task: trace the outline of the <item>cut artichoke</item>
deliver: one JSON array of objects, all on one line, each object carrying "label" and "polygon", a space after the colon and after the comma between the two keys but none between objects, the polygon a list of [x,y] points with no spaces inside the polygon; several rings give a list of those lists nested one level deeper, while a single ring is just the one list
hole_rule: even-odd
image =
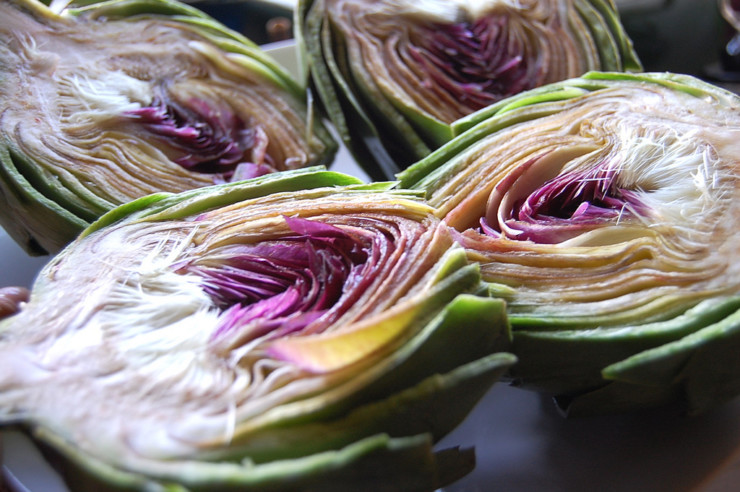
[{"label": "cut artichoke", "polygon": [[25,425],[51,456],[64,456],[66,478],[73,490],[135,489],[167,490],[431,490],[469,470],[470,451],[432,452],[431,444],[454,427],[515,359],[506,350],[510,341],[503,301],[482,295],[478,266],[467,262],[464,250],[453,242],[450,231],[415,193],[392,189],[388,183],[362,185],[356,178],[311,168],[169,195],[160,194],[138,199],[103,216],[48,264],[34,283],[29,303],[17,314],[0,322],[0,423]]},{"label": "cut artichoke", "polygon": [[460,239],[473,260],[481,262],[482,275],[494,293],[506,299],[513,332],[513,351],[521,360],[508,374],[516,384],[552,393],[570,415],[609,412],[678,402],[694,414],[740,394],[740,250],[740,99],[735,95],[685,75],[592,73],[520,94],[458,122],[462,135],[400,175],[402,186],[425,190],[438,215],[461,233]]},{"label": "cut artichoke", "polygon": [[304,68],[345,143],[370,175],[377,179],[387,179],[451,138],[451,122],[518,92],[580,75],[591,70],[616,71],[639,70],[641,65],[621,24],[612,0],[487,0],[482,2],[430,0],[299,0],[295,30],[304,60]]},{"label": "cut artichoke", "polygon": [[256,45],[193,8],[172,0],[117,0],[101,2],[84,1],[56,12],[35,0],[13,0],[0,5],[0,223],[16,241],[31,253],[57,252],[91,222],[115,206],[158,191],[177,192],[268,173],[330,163],[337,146],[306,102],[306,92],[288,73]]}]

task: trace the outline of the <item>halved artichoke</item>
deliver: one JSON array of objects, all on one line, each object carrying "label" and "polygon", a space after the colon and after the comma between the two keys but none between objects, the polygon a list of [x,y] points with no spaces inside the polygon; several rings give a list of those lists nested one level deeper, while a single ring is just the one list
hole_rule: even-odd
[{"label": "halved artichoke", "polygon": [[417,193],[392,189],[389,183],[362,185],[356,178],[311,168],[169,195],[159,194],[139,199],[107,213],[49,263],[36,279],[28,305],[0,325],[0,424],[22,423],[52,456],[63,457],[65,477],[73,490],[135,489],[150,490],[431,490],[471,469],[470,451],[449,450],[434,454],[431,444],[454,427],[515,359],[503,350],[510,342],[503,301],[478,294],[481,289],[479,271]]},{"label": "halved artichoke", "polygon": [[217,183],[253,177],[270,172],[330,163],[337,145],[307,103],[305,89],[259,47],[194,8],[172,0],[143,0],[82,1],[57,11],[36,0],[13,0],[0,4],[0,223],[17,242],[32,253],[56,252],[74,238],[87,225],[112,208],[136,198],[159,191],[178,192]]},{"label": "halved artichoke", "polygon": [[431,0],[299,0],[296,16],[296,36],[302,49],[304,65],[340,136],[367,172],[376,179],[387,179],[450,139],[453,133],[450,124],[460,118],[511,95],[549,83],[577,76],[591,70],[617,71],[641,69],[641,65],[623,28],[612,0],[487,0],[482,2]]},{"label": "halved artichoke", "polygon": [[699,413],[740,393],[740,160],[740,99],[735,95],[686,75],[590,73],[582,77],[536,89],[502,101],[458,123],[461,130],[469,128],[457,138],[400,175],[402,186],[425,190],[438,215],[457,230],[472,259],[481,263],[482,275],[492,290],[506,300],[513,332],[513,351],[520,359],[508,376],[517,384],[556,395],[561,406],[572,415],[613,412],[680,401],[689,413]]}]

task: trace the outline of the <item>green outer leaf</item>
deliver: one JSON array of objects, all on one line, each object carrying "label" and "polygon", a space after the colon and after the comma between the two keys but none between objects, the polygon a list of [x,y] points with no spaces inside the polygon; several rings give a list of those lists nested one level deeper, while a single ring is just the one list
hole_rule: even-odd
[{"label": "green outer leaf", "polygon": [[325,17],[323,0],[312,2],[300,0],[295,21],[300,27],[298,32],[302,68],[312,76],[312,84],[345,145],[364,170],[374,179],[382,180],[399,172],[401,168],[428,154],[435,147],[452,137],[449,126],[428,118],[409,108],[398,108],[375,88],[371,82],[362,79],[364,71],[355,72],[350,68],[346,52],[346,46]]},{"label": "green outer leaf", "polygon": [[621,62],[619,50],[615,39],[606,20],[594,5],[597,1],[592,0],[586,1],[580,0],[576,0],[574,4],[577,11],[582,18],[590,33],[593,37],[597,48],[599,52],[599,58],[602,70],[621,70]]},{"label": "green outer leaf", "polygon": [[[428,375],[431,369],[439,373],[451,371],[469,360],[509,350],[511,343],[511,334],[507,320],[504,301],[498,299],[481,297],[470,294],[460,294],[453,300],[432,320],[418,337],[417,348],[410,344],[409,350],[415,350],[407,357],[402,357],[399,366],[385,375],[376,385],[385,391],[389,388],[403,388]],[[447,431],[434,434],[440,439]],[[481,325],[487,328],[481,331]],[[371,387],[367,392],[373,392]]]},{"label": "green outer leaf", "polygon": [[[397,103],[396,105],[398,111],[404,118],[410,122],[413,128],[427,144],[423,146],[419,144],[418,149],[421,152],[420,157],[427,155],[431,148],[436,148],[448,141],[454,136],[450,125],[408,106]],[[396,131],[401,131],[406,136],[406,125],[401,125]]]},{"label": "green outer leaf", "polygon": [[601,315],[590,315],[586,316],[575,313],[571,316],[565,316],[532,315],[525,313],[509,313],[510,319],[515,330],[530,330],[543,332],[555,330],[586,330],[596,328],[607,328],[631,325],[635,323],[646,323],[657,322],[670,319],[681,314],[693,305],[699,303],[702,299],[683,293],[662,296],[628,310],[622,310],[617,313],[605,313]]},{"label": "green outer leaf", "polygon": [[[7,146],[0,144],[0,184],[2,205],[5,210],[13,210],[16,215],[27,217],[31,217],[33,221],[43,223],[45,227],[56,229],[60,232],[60,236],[68,241],[72,241],[77,231],[87,226],[88,222],[62,207],[55,201],[41,193],[19,172]],[[49,251],[57,250],[61,245],[42,237],[35,237],[25,225],[29,224],[3,220],[2,226],[13,239],[31,255],[45,255]],[[11,215],[2,213],[0,220]]]},{"label": "green outer leaf", "polygon": [[[460,365],[480,356],[489,354],[500,345],[494,345],[494,340],[500,340],[500,335],[506,328],[503,321],[503,306],[496,299],[489,305],[477,306],[487,312],[492,308],[497,315],[480,317],[478,309],[470,314],[478,321],[469,327],[475,333],[481,330],[488,332],[483,335],[469,335],[480,342],[480,346],[456,345],[475,350],[474,354],[456,353],[446,357],[441,355],[426,360],[428,350],[437,350],[436,339],[446,335],[445,325],[439,323],[448,315],[445,306],[454,301],[461,292],[472,291],[478,284],[480,276],[476,265],[470,265],[455,272],[431,288],[423,300],[411,307],[417,315],[413,322],[419,328],[410,334],[413,338],[405,340],[383,359],[379,359],[372,367],[367,367],[356,377],[308,399],[276,408],[252,420],[251,427],[259,430],[337,418],[359,405],[378,399],[384,399],[388,394],[416,384],[421,379],[446,369],[450,357]],[[406,363],[407,359],[421,356],[426,362],[424,366]],[[245,440],[252,440],[252,435],[243,434]],[[242,440],[239,435],[234,441]],[[308,446],[321,444],[313,443]]]},{"label": "green outer leaf", "polygon": [[66,15],[77,16],[85,16],[91,19],[106,19],[125,18],[143,14],[155,14],[169,16],[180,15],[192,17],[210,18],[207,14],[196,8],[181,2],[170,0],[74,0],[69,8],[65,9]]},{"label": "green outer leaf", "polygon": [[[205,459],[234,459],[240,456],[248,456],[257,463],[284,457],[296,457],[342,446],[369,434],[386,432],[396,436],[430,432],[435,441],[441,439],[463,420],[477,400],[516,359],[503,351],[510,347],[504,308],[502,301],[461,294],[446,307],[411,342],[392,355],[392,361],[384,361],[377,380],[334,405],[289,419],[285,416],[255,433],[249,434],[243,444],[231,448],[226,456],[218,452],[206,455]],[[478,371],[489,375],[464,391],[454,386],[461,382],[459,375],[469,376]],[[441,395],[451,391],[465,393],[448,400]],[[437,375],[449,373],[451,380]],[[394,393],[398,395],[389,399],[386,395]],[[430,412],[430,404],[438,408]]]},{"label": "green outer leaf", "polygon": [[292,21],[293,27],[294,41],[296,45],[297,68],[298,80],[304,87],[308,87],[311,75],[309,70],[308,44],[307,46],[306,39],[309,34],[307,30],[307,26],[304,22],[313,3],[313,0],[296,0],[296,4],[293,10],[293,17]]},{"label": "green outer leaf", "polygon": [[[594,4],[605,18],[618,42],[620,48],[621,60],[621,65],[618,71],[623,72],[642,72],[644,68],[637,53],[634,48],[633,43],[621,22],[619,14],[619,9],[614,0],[594,0]],[[599,71],[608,71],[603,68]]]},{"label": "green outer leaf", "polygon": [[[492,111],[491,115],[469,126],[460,120],[455,124],[466,130],[424,158],[396,175],[401,187],[413,189],[433,189],[435,184],[441,183],[445,175],[454,174],[455,159],[458,155],[463,156],[466,150],[480,141],[488,135],[522,122],[544,117],[560,110],[562,105],[555,104],[584,94],[583,90],[578,88],[549,87],[538,89],[502,101],[492,106],[484,112]],[[470,116],[484,115],[480,112]]]},{"label": "green outer leaf", "polygon": [[[343,141],[364,169],[375,179],[387,179],[428,154],[490,114],[490,108],[484,108],[482,114],[474,118],[466,117],[449,125],[386,97],[370,80],[364,70],[352,71],[347,53],[347,46],[330,24],[323,0],[299,0],[295,15],[296,35],[299,48],[302,72],[312,78],[313,85]],[[596,41],[602,71],[642,70],[642,65],[622,24],[616,6],[612,0],[577,0],[574,6]]]},{"label": "green outer leaf", "polygon": [[736,98],[738,96],[723,89],[682,74],[649,72],[641,73],[606,71],[590,71],[580,77],[551,84],[530,90],[505,99],[458,120],[452,126],[455,135],[458,136],[486,120],[502,113],[527,106],[575,98],[587,93],[607,88],[620,81],[644,82],[650,84],[656,84],[697,97],[711,97],[724,100]]},{"label": "green outer leaf", "polygon": [[[161,220],[181,218],[200,213],[209,209],[243,200],[267,195],[273,193],[303,190],[331,186],[363,185],[362,181],[358,178],[337,172],[327,171],[320,165],[296,170],[270,174],[248,180],[211,186],[207,188],[196,189],[176,194],[168,193],[158,193],[137,199],[113,209],[102,216],[81,233],[80,237],[84,237],[92,233],[127,217],[136,214],[149,220]],[[381,189],[390,185],[386,183],[371,185],[371,189]]]},{"label": "green outer leaf", "polygon": [[[320,62],[322,55],[321,50],[322,22],[323,18],[322,13],[324,6],[323,0],[319,0],[315,2],[299,0],[297,7],[297,15],[305,19],[305,23],[300,19],[296,20],[297,29],[304,33],[299,39],[299,62],[304,68],[306,76],[311,75],[316,81],[314,89],[319,93],[320,99],[326,107],[327,112],[337,131],[345,143],[349,132],[345,118],[336,93],[336,88],[326,65]],[[307,43],[308,38],[311,42]],[[308,84],[307,80],[303,82]]]},{"label": "green outer leaf", "polygon": [[564,101],[584,95],[591,91],[606,87],[604,83],[597,85],[594,81],[587,85],[581,77],[551,84],[520,93],[500,101],[458,120],[453,123],[453,131],[456,136],[460,136],[472,128],[490,118],[509,111],[539,104],[545,104],[549,102]]},{"label": "green outer leaf", "polygon": [[16,168],[33,188],[62,208],[88,222],[93,220],[103,213],[115,205],[91,193],[81,183],[77,176],[66,169],[56,166],[53,173],[48,170],[46,166],[27,159],[25,155],[9,138],[4,138],[4,144],[8,149],[10,158],[14,163]]},{"label": "green outer leaf", "polygon": [[[298,42],[299,52],[299,63],[305,73],[311,77],[310,90],[315,90],[319,96],[319,100],[343,143],[358,163],[373,180],[384,180],[400,171],[393,158],[382,144],[376,127],[363,110],[361,104],[345,79],[332,49],[322,47],[332,46],[331,26],[324,22],[324,1],[299,0],[296,17],[297,32],[303,33]],[[336,49],[341,50],[344,46],[337,41]],[[351,122],[346,118],[348,114],[352,114]]]},{"label": "green outer leaf", "polygon": [[261,75],[272,82],[277,86],[301,100],[305,101],[305,93],[303,88],[293,77],[287,69],[280,64],[267,52],[247,38],[229,30],[218,21],[196,17],[173,16],[171,19],[181,24],[193,26],[195,31],[204,36],[216,46],[225,52],[236,55],[243,55],[243,58],[237,59],[232,57],[231,60],[238,63],[248,69]]},{"label": "green outer leaf", "polygon": [[55,464],[70,488],[76,492],[144,491],[151,492],[218,492],[222,491],[259,492],[294,492],[315,490],[343,492],[347,490],[370,491],[383,490],[403,492],[408,490],[423,492],[435,489],[469,472],[474,461],[472,450],[459,451],[448,450],[435,454],[428,434],[395,439],[383,434],[368,437],[339,450],[325,452],[292,460],[284,460],[255,466],[248,461],[241,463],[218,463],[184,462],[173,463],[181,470],[177,478],[185,478],[188,484],[184,485],[164,480],[158,481],[133,473],[113,468],[93,456],[85,454],[64,440],[41,427],[32,430],[32,436],[50,461]]},{"label": "green outer leaf", "polygon": [[604,373],[605,378],[650,386],[663,386],[682,383],[691,412],[701,412],[710,406],[740,394],[740,360],[737,356],[740,352],[740,309],[725,318],[673,342],[645,351],[605,368]]},{"label": "green outer leaf", "polygon": [[679,315],[657,322],[578,330],[572,329],[549,331],[514,330],[512,350],[521,360],[508,374],[519,385],[555,394],[568,394],[584,392],[605,384],[604,378],[623,379],[606,374],[612,369],[604,369],[636,354],[675,341],[720,321],[740,308],[740,296],[721,300],[707,300]]},{"label": "green outer leaf", "polygon": [[[368,115],[368,119],[373,126],[375,135],[389,148],[403,150],[405,154],[409,154],[409,162],[412,162],[428,154],[431,150],[430,143],[437,145],[442,142],[427,142],[407,120],[405,115],[388,99],[375,84],[363,66],[351,68],[351,60],[348,56],[338,59],[338,66],[344,79],[349,81],[346,85],[341,84],[342,89],[348,86],[354,88],[353,93],[359,97],[361,106],[356,110]],[[438,128],[430,134],[436,134],[438,138],[442,131]],[[416,124],[421,123],[425,119],[417,118]],[[340,73],[334,73],[335,77],[340,76]],[[397,156],[397,162],[401,156]]]},{"label": "green outer leaf", "polygon": [[[255,198],[274,193],[305,191],[311,189],[340,186],[355,186],[351,189],[347,189],[346,192],[365,192],[370,191],[358,178],[337,172],[325,171],[325,173],[313,175],[310,174],[292,177],[286,182],[282,180],[286,177],[276,172],[272,180],[268,174],[267,179],[258,182],[259,189],[252,189],[251,182],[233,183],[237,186],[225,186],[216,189],[208,188],[212,193],[205,195],[190,193],[186,196],[173,197],[172,204],[169,200],[161,204],[167,208],[162,210],[154,209],[147,213],[142,215],[142,219],[150,221],[188,217],[197,211],[202,211],[238,201]],[[242,184],[246,186],[238,186]]]},{"label": "green outer leaf", "polygon": [[48,6],[51,0],[9,0],[10,2],[20,6],[31,15],[37,17],[35,18],[50,20],[58,20],[59,15],[50,9]]},{"label": "green outer leaf", "polygon": [[[32,433],[36,439],[61,451],[72,462],[61,465],[67,467],[72,466],[70,480],[79,480],[81,476],[92,480],[93,490],[105,490],[98,481],[113,484],[115,490],[145,489],[150,490],[302,490],[311,485],[324,490],[395,490],[430,490],[445,484],[437,482],[437,468],[429,462],[432,436],[424,433],[413,436],[417,428],[430,428],[429,418],[436,421],[436,431],[449,430],[460,421],[515,359],[511,354],[500,353],[490,355],[457,368],[445,375],[435,375],[410,388],[388,398],[356,409],[346,417],[334,422],[308,425],[298,429],[300,435],[296,438],[294,429],[274,430],[274,439],[283,442],[314,435],[317,441],[331,440],[332,434],[347,432],[351,439],[358,435],[360,439],[338,451],[327,450],[306,456],[255,464],[250,460],[242,462],[185,461],[166,463],[159,478],[152,479],[115,469],[82,452],[64,439],[42,427],[35,428]],[[363,437],[368,431],[389,426],[400,436],[413,435],[409,437],[392,438],[383,433]],[[403,457],[408,450],[413,450],[413,460],[405,461]],[[362,470],[368,466],[369,459],[372,472],[368,477]],[[176,488],[175,482],[183,483],[183,489]]]},{"label": "green outer leaf", "polygon": [[522,122],[532,120],[556,113],[564,108],[570,100],[616,85],[624,81],[659,85],[700,98],[711,97],[727,104],[737,104],[738,96],[730,92],[685,75],[669,73],[636,73],[591,71],[581,77],[551,84],[515,95],[456,121],[452,126],[455,137],[425,158],[421,159],[397,175],[401,187],[416,189],[430,189],[446,175],[455,172],[452,162],[455,156],[464,152],[487,135]]},{"label": "green outer leaf", "polygon": [[600,71],[642,71],[643,67],[633,47],[632,42],[621,23],[617,7],[612,0],[589,0],[585,2],[576,2],[576,6],[583,15],[593,20],[587,23],[597,41],[602,65]]},{"label": "green outer leaf", "polygon": [[662,73],[654,72],[640,73],[602,72],[595,71],[586,73],[582,77],[584,82],[592,81],[610,84],[616,81],[629,81],[651,83],[660,85],[676,91],[683,92],[698,98],[702,98],[709,97],[720,101],[727,104],[733,102],[737,105],[738,95],[727,90],[687,75],[668,72]]},{"label": "green outer leaf", "polygon": [[582,416],[595,415],[607,412],[627,412],[642,408],[678,404],[682,410],[690,415],[700,414],[737,396],[740,392],[740,309],[727,317],[676,340],[639,353],[606,367],[603,371],[603,376],[608,382],[604,386],[593,391],[559,398],[559,404],[568,416]]},{"label": "green outer leaf", "polygon": [[[375,138],[385,143],[389,148],[399,150],[405,154],[412,153],[402,159],[415,160],[430,153],[430,145],[437,147],[452,137],[450,126],[405,106],[397,106],[369,84],[352,76],[353,71],[349,68],[346,53],[346,46],[325,18],[325,0],[299,0],[295,15],[296,37],[299,49],[302,72],[314,76],[314,86],[323,102],[329,109],[328,113],[344,142],[367,171],[374,175],[372,161],[364,152],[362,141],[369,138]],[[382,165],[386,170],[377,179],[383,179],[400,171],[395,163],[388,162]],[[385,126],[375,125],[377,120],[370,116],[366,108],[370,111],[377,112]],[[371,150],[385,153],[385,147]],[[365,94],[364,103],[356,96]],[[346,114],[350,114],[354,117],[348,121]],[[387,154],[381,159],[392,159]],[[343,105],[348,111],[342,111]]]}]

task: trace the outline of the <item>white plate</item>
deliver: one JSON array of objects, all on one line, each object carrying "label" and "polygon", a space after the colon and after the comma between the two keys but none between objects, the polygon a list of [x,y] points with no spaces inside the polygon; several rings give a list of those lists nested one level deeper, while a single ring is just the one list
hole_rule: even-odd
[{"label": "white plate", "polygon": [[[738,490],[738,480],[714,480],[716,475],[737,466],[736,456],[740,455],[740,398],[702,417],[688,418],[660,412],[570,420],[561,418],[550,401],[536,394],[498,384],[484,398],[465,422],[441,442],[439,447],[476,447],[477,467],[469,476],[447,488],[445,492],[535,491],[548,492],[595,490],[602,492],[680,492],[687,491],[730,492]],[[17,490],[33,492],[68,492],[62,482],[46,464],[24,436],[16,432],[4,431],[3,472]],[[0,228],[0,286],[18,285],[29,286],[46,258],[28,258]],[[280,43],[269,48],[279,61],[292,68],[296,66],[293,43]],[[335,169],[368,180],[344,149],[340,152]]]}]

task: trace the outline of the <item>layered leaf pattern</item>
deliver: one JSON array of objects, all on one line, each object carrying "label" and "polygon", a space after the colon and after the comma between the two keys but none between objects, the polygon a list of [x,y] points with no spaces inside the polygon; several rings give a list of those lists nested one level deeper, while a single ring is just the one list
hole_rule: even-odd
[{"label": "layered leaf pattern", "polygon": [[[737,343],[738,326],[722,318],[731,314],[740,285],[736,262],[738,202],[737,159],[740,125],[738,96],[688,76],[665,74],[596,73],[522,93],[456,122],[463,133],[456,139],[400,175],[403,186],[425,190],[439,217],[454,227],[494,293],[505,298],[514,330],[514,349],[521,361],[510,373],[517,383],[556,394],[571,412],[607,411],[678,400],[696,413],[739,393],[737,363],[725,359],[722,370],[695,361]],[[590,392],[609,394],[588,404]],[[663,373],[659,383],[646,375],[655,371]]]},{"label": "layered leaf pattern", "polygon": [[188,5],[170,0],[95,2],[82,2],[57,11],[36,0],[13,0],[0,6],[0,103],[3,109],[0,121],[1,198],[3,205],[0,220],[11,236],[29,251],[37,253],[57,252],[86,226],[110,209],[142,196],[162,191],[173,192],[331,162],[337,146],[307,100],[305,89],[255,44]]},{"label": "layered leaf pattern", "polygon": [[[218,490],[235,483],[247,490],[302,490],[309,486],[336,487],[380,467],[395,467],[407,452],[421,458],[396,472],[367,477],[366,487],[395,487],[399,490],[428,490],[442,485],[446,474],[456,477],[470,469],[469,451],[434,455],[430,444],[451,430],[514,359],[502,352],[510,343],[503,301],[480,295],[480,275],[433,211],[416,193],[393,189],[389,183],[365,185],[352,177],[311,168],[172,195],[160,194],[136,200],[105,215],[59,255],[38,275],[29,304],[0,325],[0,348],[3,364],[0,399],[0,421],[26,424],[39,440],[93,477],[91,488],[122,480],[129,488],[180,486],[190,490]],[[453,462],[452,473],[442,465]]]},{"label": "layered leaf pattern", "polygon": [[479,2],[451,1],[347,0],[303,0],[298,6],[298,40],[304,48],[305,62],[314,86],[343,140],[372,177],[387,179],[450,139],[453,133],[450,125],[458,119],[519,92],[580,75],[591,70],[618,71],[639,70],[641,65],[622,26],[615,6],[608,0],[489,1]]}]

